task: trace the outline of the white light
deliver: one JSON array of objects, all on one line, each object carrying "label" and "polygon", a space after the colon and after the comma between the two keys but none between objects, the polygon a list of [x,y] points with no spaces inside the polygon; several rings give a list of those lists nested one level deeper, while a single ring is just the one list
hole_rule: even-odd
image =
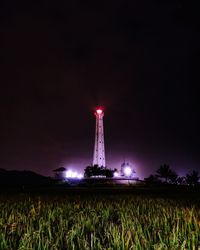
[{"label": "white light", "polygon": [[114,177],[119,177],[119,173],[118,172],[114,172]]},{"label": "white light", "polygon": [[83,175],[82,174],[78,174],[77,177],[78,179],[82,179],[83,177]]},{"label": "white light", "polygon": [[77,172],[72,172],[71,178],[72,177],[73,178],[77,178],[77,174],[78,176]]},{"label": "white light", "polygon": [[132,169],[128,166],[127,166],[124,168],[124,172],[125,176],[130,177],[130,176],[132,173]]},{"label": "white light", "polygon": [[72,171],[71,170],[67,170],[66,172],[66,176],[65,174],[66,178],[71,178],[72,176]]},{"label": "white light", "polygon": [[79,179],[82,179],[83,178],[83,174],[80,174],[76,172],[71,170],[67,170],[65,173],[65,177],[69,179],[72,178],[77,179],[75,178]]}]

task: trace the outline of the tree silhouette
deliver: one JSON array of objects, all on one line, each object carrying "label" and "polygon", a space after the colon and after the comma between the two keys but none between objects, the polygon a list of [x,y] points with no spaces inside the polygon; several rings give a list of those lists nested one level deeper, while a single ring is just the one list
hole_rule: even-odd
[{"label": "tree silhouette", "polygon": [[156,175],[152,175],[152,173],[150,176],[144,179],[146,184],[148,185],[159,184],[161,182]]},{"label": "tree silhouette", "polygon": [[159,178],[164,179],[165,182],[168,183],[170,179],[174,181],[175,177],[177,178],[177,174],[173,171],[171,170],[169,165],[165,164],[164,164],[162,165],[161,165],[159,169],[155,172],[158,173],[155,175]]},{"label": "tree silhouette", "polygon": [[173,184],[177,184],[178,176],[178,174],[176,172],[171,170],[171,174],[170,172],[168,179],[169,177],[169,183]]},{"label": "tree silhouette", "polygon": [[115,170],[110,169],[102,166],[100,167],[97,165],[93,165],[95,166],[87,166],[84,171],[84,177],[89,178],[95,176],[95,177],[100,176],[104,177],[104,176],[108,178],[112,178],[115,171]]},{"label": "tree silhouette", "polygon": [[193,169],[192,173],[186,175],[186,176],[185,180],[188,185],[197,185],[199,181],[200,177],[198,172],[194,170]]},{"label": "tree silhouette", "polygon": [[176,181],[178,185],[184,185],[186,181],[185,182],[185,177],[184,176],[180,176],[176,178],[178,179]]},{"label": "tree silhouette", "polygon": [[84,170],[84,177],[89,178],[92,176],[93,171],[92,170],[92,166],[87,166]]}]

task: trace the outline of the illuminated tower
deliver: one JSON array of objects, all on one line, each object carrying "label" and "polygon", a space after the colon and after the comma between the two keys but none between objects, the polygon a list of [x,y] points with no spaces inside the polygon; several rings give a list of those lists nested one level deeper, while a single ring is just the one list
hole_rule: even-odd
[{"label": "illuminated tower", "polygon": [[96,123],[95,140],[94,150],[93,161],[93,165],[98,165],[99,167],[101,166],[105,167],[105,154],[104,137],[103,120],[104,113],[102,108],[97,108],[95,112],[96,119]]}]

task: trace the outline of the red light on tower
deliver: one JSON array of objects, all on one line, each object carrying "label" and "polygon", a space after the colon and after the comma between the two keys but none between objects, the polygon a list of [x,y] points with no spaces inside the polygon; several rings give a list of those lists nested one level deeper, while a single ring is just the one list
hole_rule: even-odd
[{"label": "red light on tower", "polygon": [[104,114],[104,111],[102,107],[97,107],[95,110],[95,115],[96,115],[100,116]]},{"label": "red light on tower", "polygon": [[100,114],[98,115],[102,114],[103,110],[102,112],[102,109],[98,109],[96,110],[97,114]]}]

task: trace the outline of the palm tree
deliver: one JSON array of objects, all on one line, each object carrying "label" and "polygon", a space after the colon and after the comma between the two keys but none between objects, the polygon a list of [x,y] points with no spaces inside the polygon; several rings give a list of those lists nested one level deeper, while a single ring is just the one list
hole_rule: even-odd
[{"label": "palm tree", "polygon": [[169,165],[165,164],[161,165],[160,168],[156,171],[157,175],[156,176],[162,179],[164,179],[164,180],[167,184],[169,180],[172,175],[173,175],[173,171],[171,170]]},{"label": "palm tree", "polygon": [[181,176],[179,176],[176,181],[178,185],[184,185],[185,183],[185,177]]},{"label": "palm tree", "polygon": [[200,177],[198,171],[193,170],[192,173],[186,175],[186,179],[185,179],[187,184],[190,185],[197,185],[199,181]]}]

